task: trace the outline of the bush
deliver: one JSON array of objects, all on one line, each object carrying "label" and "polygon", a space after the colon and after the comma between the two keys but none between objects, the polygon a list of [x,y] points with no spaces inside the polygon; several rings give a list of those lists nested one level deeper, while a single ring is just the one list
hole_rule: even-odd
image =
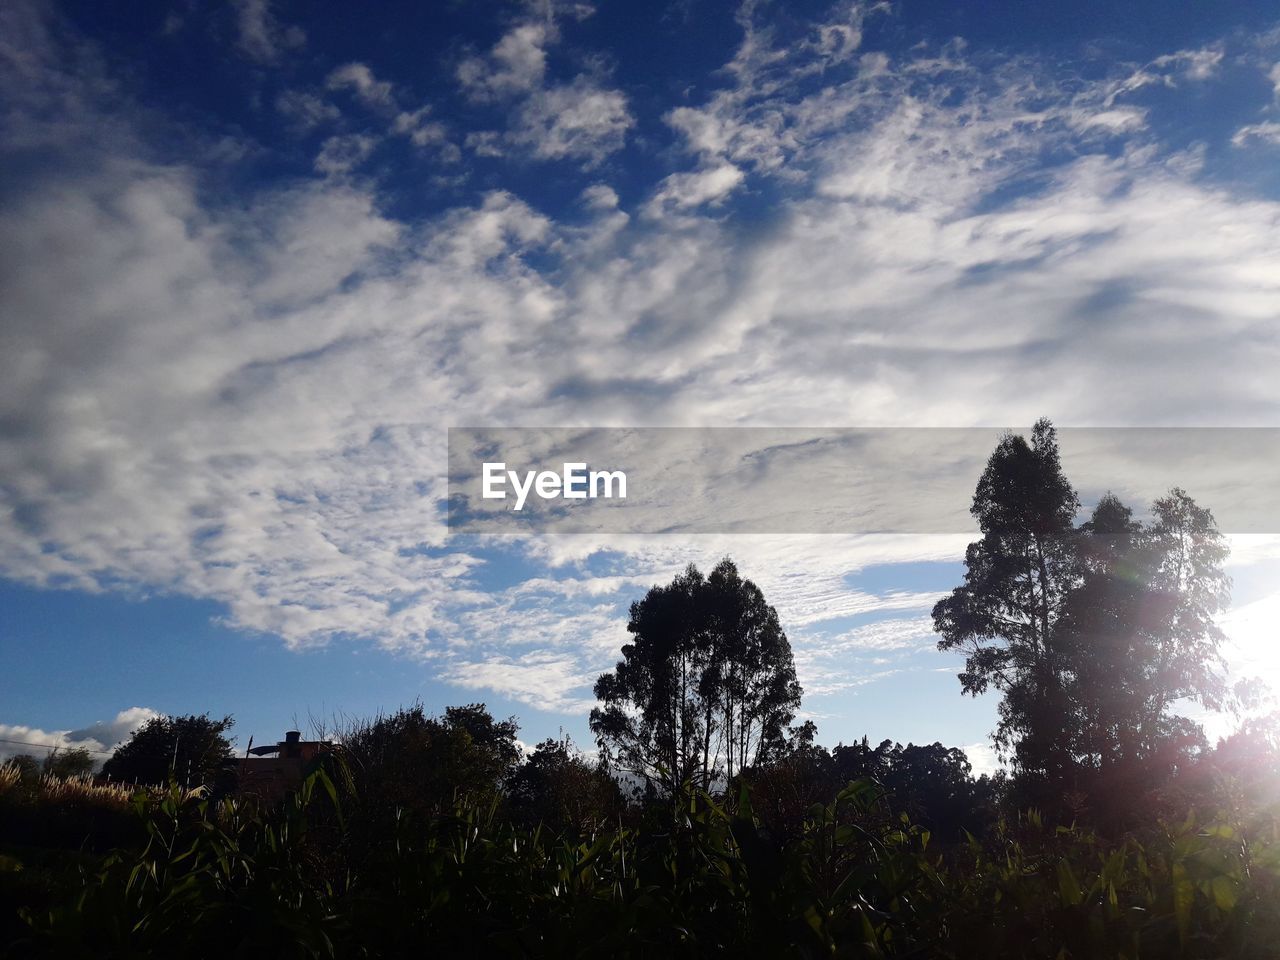
[{"label": "bush", "polygon": [[48,774],[34,774],[24,765],[9,763],[0,768],[0,844],[62,849],[82,849],[103,851],[138,838],[139,823],[130,806],[134,790],[121,785],[97,784],[87,777],[64,779]]},{"label": "bush", "polygon": [[665,803],[657,831],[618,826],[575,837],[500,817],[500,803],[459,795],[449,808],[426,815],[402,808],[393,818],[393,834],[356,867],[339,853],[361,807],[344,782],[320,768],[285,804],[271,808],[250,800],[212,801],[201,791],[168,790],[130,800],[146,842],[104,858],[52,907],[24,910],[28,933],[15,950],[19,957],[158,955],[208,956],[371,957],[416,954],[426,945],[444,955],[687,957],[710,955],[1003,958],[1270,958],[1280,937],[1280,845],[1274,813],[1245,824],[1191,818],[1113,843],[1077,827],[1047,828],[1034,813],[1000,823],[989,837],[941,847],[928,831],[889,809],[883,787],[858,780],[806,812],[797,836],[782,839],[763,826],[744,787],[729,808],[688,785],[679,793],[675,819]]}]

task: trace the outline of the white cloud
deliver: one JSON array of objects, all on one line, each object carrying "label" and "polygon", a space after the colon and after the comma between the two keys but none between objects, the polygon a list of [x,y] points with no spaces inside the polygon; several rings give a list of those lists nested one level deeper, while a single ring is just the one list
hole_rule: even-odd
[{"label": "white cloud", "polygon": [[[25,583],[86,589],[169,591],[225,603],[230,625],[278,634],[294,647],[359,636],[422,659],[437,675],[557,710],[583,701],[624,640],[625,603],[694,560],[706,568],[728,553],[777,606],[800,657],[816,658],[832,637],[860,650],[901,656],[913,627],[851,627],[839,619],[926,606],[926,596],[876,597],[850,589],[847,574],[875,563],[958,559],[965,538],[804,536],[556,538],[512,544],[446,538],[444,426],[469,423],[632,425],[1011,425],[1048,413],[1064,424],[1265,424],[1275,408],[1280,205],[1200,179],[1193,155],[1173,152],[1114,95],[1115,81],[1056,86],[1051,69],[1014,61],[986,66],[958,47],[893,58],[861,51],[855,14],[844,31],[814,30],[808,44],[780,48],[754,27],[725,73],[729,86],[668,115],[691,159],[648,194],[682,216],[629,219],[595,173],[582,185],[589,223],[559,219],[501,188],[420,222],[389,216],[375,187],[343,178],[375,149],[373,134],[340,132],[320,149],[316,177],[219,202],[200,189],[201,165],[156,162],[108,76],[85,69],[29,24],[0,86],[15,91],[7,142],[75,159],[16,186],[0,217],[6,280],[0,289],[0,572]],[[633,106],[595,79],[547,82],[547,28],[514,31],[460,78],[472,96],[511,111],[512,127],[473,144],[597,163],[624,143]],[[744,233],[701,205],[731,197],[748,173],[776,188],[767,217]],[[536,570],[509,591],[481,590],[478,576],[502,549]],[[395,134],[437,143],[431,115],[396,104],[384,116]],[[896,663],[823,681],[830,693],[901,668]],[[325,104],[288,100],[299,116],[328,121]],[[374,74],[342,83],[381,102]]]},{"label": "white cloud", "polygon": [[1216,44],[1196,50],[1185,50],[1158,57],[1153,62],[1154,66],[1160,68],[1171,68],[1180,72],[1181,76],[1191,81],[1207,81],[1217,74],[1225,55],[1225,50],[1221,44]]},{"label": "white cloud", "polygon": [[[892,651],[896,650],[930,648],[935,644],[937,637],[933,634],[932,621],[927,616],[907,619],[894,619],[878,621],[860,626],[837,636],[816,642],[812,648],[812,655],[824,657],[843,656],[854,651]],[[930,606],[939,598],[935,595],[929,595],[923,606]],[[883,604],[877,609],[894,609],[893,604]]]},{"label": "white cloud", "polygon": [[111,721],[100,721],[78,730],[58,730],[48,731],[30,726],[0,723],[0,762],[15,755],[26,754],[41,758],[56,750],[87,749],[93,754],[96,764],[100,766],[109,754],[147,721],[161,715],[148,707],[132,707],[121,711]]},{"label": "white cloud", "polygon": [[464,91],[472,98],[481,101],[489,101],[533,92],[540,88],[546,71],[546,46],[554,40],[554,30],[545,23],[526,23],[517,26],[507,33],[492,49],[486,57],[471,56],[464,59],[457,68],[457,76]]},{"label": "white cloud", "polygon": [[902,669],[896,668],[868,671],[846,669],[838,672],[823,671],[808,675],[798,664],[798,676],[807,697],[828,697],[838,695],[848,696],[853,691],[860,687],[875,683],[902,673]]},{"label": "white cloud", "polygon": [[[366,63],[351,62],[332,70],[324,83],[328,91],[350,91],[363,106],[380,117],[389,135],[406,138],[416,147],[430,152],[436,161],[455,164],[461,157],[461,151],[451,140],[445,123],[430,119],[432,108],[429,104],[410,109],[401,107],[391,83],[378,79]],[[382,139],[367,133],[353,133],[328,138],[316,162],[316,170],[325,173],[345,173],[360,165]],[[302,92],[288,92],[277,101],[278,109],[294,118],[295,124],[304,130],[341,115],[336,108],[315,95]]]},{"label": "white cloud", "polygon": [[1138,130],[1146,125],[1146,110],[1133,107],[1117,107],[1110,109],[1092,112],[1083,110],[1069,121],[1073,127],[1082,130],[1093,128],[1101,129],[1114,133],[1120,133]]},{"label": "white cloud", "polygon": [[1280,593],[1276,593],[1235,608],[1221,618],[1220,624],[1230,641],[1224,652],[1235,674],[1239,676],[1259,678],[1276,692],[1280,692],[1280,639],[1277,632],[1280,612]]},{"label": "white cloud", "polygon": [[596,165],[623,147],[627,131],[635,123],[628,110],[626,98],[617,90],[605,89],[580,76],[574,83],[551,87],[531,95],[518,110],[518,123],[508,134],[509,141],[516,146],[528,147],[536,158],[550,160],[568,158],[583,160],[588,168]]},{"label": "white cloud", "polygon": [[1216,76],[1225,55],[1223,44],[1215,44],[1196,50],[1184,50],[1160,56],[1135,70],[1122,80],[1108,85],[1108,93],[1102,104],[1109,109],[1117,99],[1153,85],[1157,85],[1172,89],[1178,87],[1179,81],[1196,82],[1206,82]]},{"label": "white cloud", "polygon": [[351,62],[334,69],[326,78],[326,88],[332,91],[341,90],[350,90],[365,106],[375,109],[385,109],[394,106],[393,90],[389,82],[377,80],[369,66],[359,62]]},{"label": "white cloud", "polygon": [[994,748],[988,741],[966,745],[961,748],[965,753],[970,763],[974,776],[995,775],[1003,768]]},{"label": "white cloud", "polygon": [[469,56],[460,63],[457,73],[463,92],[476,103],[511,103],[511,117],[506,131],[472,131],[466,142],[478,156],[527,155],[540,160],[575,159],[589,170],[623,147],[628,130],[634,125],[625,96],[620,91],[603,87],[597,79],[581,73],[569,83],[547,82],[547,49],[557,38],[557,31],[551,22],[531,22],[514,26],[486,56]]},{"label": "white cloud", "polygon": [[1272,534],[1252,534],[1240,535],[1227,535],[1230,552],[1227,562],[1228,567],[1247,566],[1271,559],[1280,558],[1280,535]]},{"label": "white cloud", "polygon": [[619,201],[618,193],[606,184],[592,184],[584,189],[581,195],[583,203],[590,209],[597,210],[608,210],[617,208]]},{"label": "white cloud", "polygon": [[363,163],[372,153],[379,142],[376,138],[365,134],[334,135],[325,140],[314,161],[314,167],[318,172],[328,175],[338,175],[348,173]]},{"label": "white cloud", "polygon": [[1236,131],[1232,138],[1232,144],[1238,147],[1246,146],[1250,141],[1258,141],[1265,144],[1272,145],[1280,145],[1280,122],[1272,121],[1267,121],[1243,126]]},{"label": "white cloud", "polygon": [[[733,81],[700,105],[676,107],[665,116],[666,122],[684,137],[688,148],[699,156],[704,166],[715,166],[723,162],[785,176],[823,124],[838,124],[855,108],[860,93],[888,72],[888,58],[879,53],[861,54],[862,28],[867,17],[887,10],[887,4],[839,4],[828,21],[813,24],[801,43],[778,44],[771,28],[757,24],[757,15],[763,8],[755,4],[741,4],[735,19],[744,36],[732,60],[721,71]],[[822,83],[817,95],[804,93],[815,75],[840,77],[839,68],[857,64],[854,79]]]},{"label": "white cloud", "polygon": [[[537,650],[519,659],[494,657],[475,662],[457,664],[443,673],[442,679],[467,689],[492,691],[538,709],[580,714],[589,711],[595,702],[589,688],[597,676],[582,672],[580,664],[574,659]],[[573,697],[572,692],[587,690],[587,696]]]},{"label": "white cloud", "polygon": [[290,123],[297,130],[305,132],[327,123],[337,120],[341,114],[337,108],[314,94],[304,91],[288,90],[281,93],[275,101],[276,108]]},{"label": "white cloud", "polygon": [[743,171],[731,164],[725,163],[713,168],[694,172],[672,174],[663,180],[648,206],[652,215],[659,215],[668,206],[681,210],[723,200],[739,186],[745,178]]},{"label": "white cloud", "polygon": [[422,107],[413,111],[403,111],[398,113],[392,125],[392,132],[407,137],[416,147],[443,147],[448,155],[441,158],[454,163],[460,156],[456,148],[449,144],[447,129],[442,123],[427,120],[431,107]]},{"label": "white cloud", "polygon": [[277,62],[286,50],[299,48],[305,44],[305,33],[297,26],[281,24],[272,12],[270,0],[232,0],[237,13],[238,47],[245,56],[260,63],[266,64]]}]

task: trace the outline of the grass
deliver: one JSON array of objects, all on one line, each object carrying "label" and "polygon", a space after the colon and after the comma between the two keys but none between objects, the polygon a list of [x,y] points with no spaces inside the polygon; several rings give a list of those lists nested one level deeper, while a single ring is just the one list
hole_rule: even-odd
[{"label": "grass", "polygon": [[[446,814],[418,822],[402,810],[362,811],[363,823],[347,815],[363,809],[342,780],[318,770],[285,804],[272,808],[250,800],[219,800],[179,789],[136,793],[127,800],[140,835],[136,843],[79,865],[55,894],[20,904],[23,927],[16,957],[178,955],[191,956],[372,957],[416,954],[427,947],[444,955],[683,957],[705,956],[1087,958],[1273,958],[1280,939],[1280,835],[1274,810],[1240,818],[1190,816],[1119,840],[1105,840],[1080,827],[1047,827],[1033,811],[999,823],[989,834],[946,847],[891,808],[873,781],[851,783],[829,802],[810,808],[797,835],[783,841],[761,825],[746,789],[727,803],[692,789],[649,820],[572,837],[506,821],[499,803],[459,799]],[[50,806],[81,797],[119,803],[120,793],[95,793],[90,784],[71,784],[42,793]]]}]

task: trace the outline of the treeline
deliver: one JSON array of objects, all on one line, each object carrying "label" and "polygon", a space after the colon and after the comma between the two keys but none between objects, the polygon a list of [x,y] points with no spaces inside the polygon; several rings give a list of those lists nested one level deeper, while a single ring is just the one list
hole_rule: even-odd
[{"label": "treeline", "polygon": [[[0,890],[21,905],[6,939],[12,957],[238,956],[319,957],[393,957],[419,954],[551,957],[839,956],[972,958],[1271,958],[1280,934],[1280,826],[1272,812],[1231,807],[1152,823],[1139,833],[1108,840],[1081,826],[1053,828],[1033,812],[996,819],[984,834],[944,843],[892,803],[881,783],[859,779],[801,813],[791,832],[776,831],[745,777],[735,793],[718,797],[687,784],[662,802],[627,806],[619,822],[585,825],[567,816],[557,830],[512,789],[505,801],[486,779],[474,793],[440,778],[421,793],[408,793],[395,767],[357,766],[336,752],[323,761],[283,803],[271,805],[246,797],[213,800],[201,789],[141,791],[128,802],[138,837],[110,854],[43,862],[24,847],[0,861]],[[862,761],[906,762],[907,748],[864,748]],[[441,742],[427,748],[436,758],[453,759],[453,747]],[[457,738],[458,726],[436,717],[437,730]],[[407,723],[418,728],[421,714],[411,709]]]},{"label": "treeline", "polygon": [[[347,720],[312,765],[351,785],[347,817],[363,829],[385,816],[412,815],[423,822],[445,814],[460,800],[493,808],[499,818],[569,837],[585,836],[610,825],[636,825],[671,807],[671,797],[656,798],[640,781],[617,776],[601,758],[585,754],[566,736],[548,739],[522,752],[516,718],[497,720],[482,703],[450,707],[435,717],[419,703],[369,720]],[[137,784],[152,794],[169,782],[181,790],[196,788],[215,801],[239,796],[240,789],[229,736],[231,717],[155,717],[137,731],[95,778],[85,774],[81,764],[38,763],[20,756],[0,767],[0,802],[9,814],[0,826],[0,841],[35,840],[52,846],[99,847],[102,837],[119,837],[127,825],[106,826],[112,814],[132,818],[127,801]],[[964,751],[937,743],[925,745],[859,742],[828,749],[816,743],[816,725],[807,721],[773,755],[712,788],[722,800],[749,785],[762,824],[781,837],[796,836],[811,805],[828,800],[852,780],[875,781],[889,802],[940,838],[957,839],[966,830],[980,834],[998,818],[1006,777],[974,777]],[[52,816],[55,796],[75,797],[74,807]],[[701,786],[687,780],[676,792]]]},{"label": "treeline", "polygon": [[[521,956],[793,956],[1059,958],[1271,958],[1280,932],[1280,822],[1275,815],[1280,758],[1274,725],[1256,723],[1202,754],[1175,779],[1170,796],[1123,836],[1102,834],[1084,823],[1056,825],[1014,803],[1008,778],[973,777],[962,750],[862,741],[825,749],[810,722],[795,728],[771,756],[705,787],[689,779],[666,795],[623,780],[564,740],[547,740],[522,756],[516,724],[472,703],[432,715],[419,705],[342,727],[296,791],[282,801],[266,802],[228,788],[221,748],[197,734],[226,737],[227,719],[168,718],[138,732],[116,769],[170,750],[170,786],[139,790],[41,774],[33,791],[17,763],[0,768],[0,894],[10,909],[0,928],[12,957],[187,955],[191,956],[390,957],[421,951]],[[162,739],[180,730],[210,763],[184,763],[180,743]],[[188,789],[177,781],[177,769],[194,770],[204,785]]]}]

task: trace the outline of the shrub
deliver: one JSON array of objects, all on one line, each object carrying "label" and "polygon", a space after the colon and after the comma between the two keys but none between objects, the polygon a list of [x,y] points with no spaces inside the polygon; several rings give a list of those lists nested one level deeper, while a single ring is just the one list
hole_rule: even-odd
[{"label": "shrub", "polygon": [[856,781],[807,811],[795,836],[781,837],[763,825],[744,786],[729,807],[687,784],[678,792],[675,818],[668,798],[650,830],[619,825],[575,835],[508,820],[497,799],[458,794],[448,809],[393,811],[391,834],[356,863],[345,858],[344,843],[363,809],[349,781],[321,767],[284,803],[271,808],[253,799],[212,800],[204,790],[137,793],[128,801],[145,839],[86,868],[55,903],[26,905],[26,937],[14,948],[17,957],[139,955],[325,957],[374,957],[416,954],[426,946],[443,955],[686,957],[713,955],[779,956],[1056,958],[1271,958],[1280,939],[1280,837],[1274,812],[1243,823],[1192,816],[1113,842],[1078,827],[1047,827],[1033,811],[999,823],[989,836],[941,847],[930,832],[891,808],[884,788],[872,780]]}]

